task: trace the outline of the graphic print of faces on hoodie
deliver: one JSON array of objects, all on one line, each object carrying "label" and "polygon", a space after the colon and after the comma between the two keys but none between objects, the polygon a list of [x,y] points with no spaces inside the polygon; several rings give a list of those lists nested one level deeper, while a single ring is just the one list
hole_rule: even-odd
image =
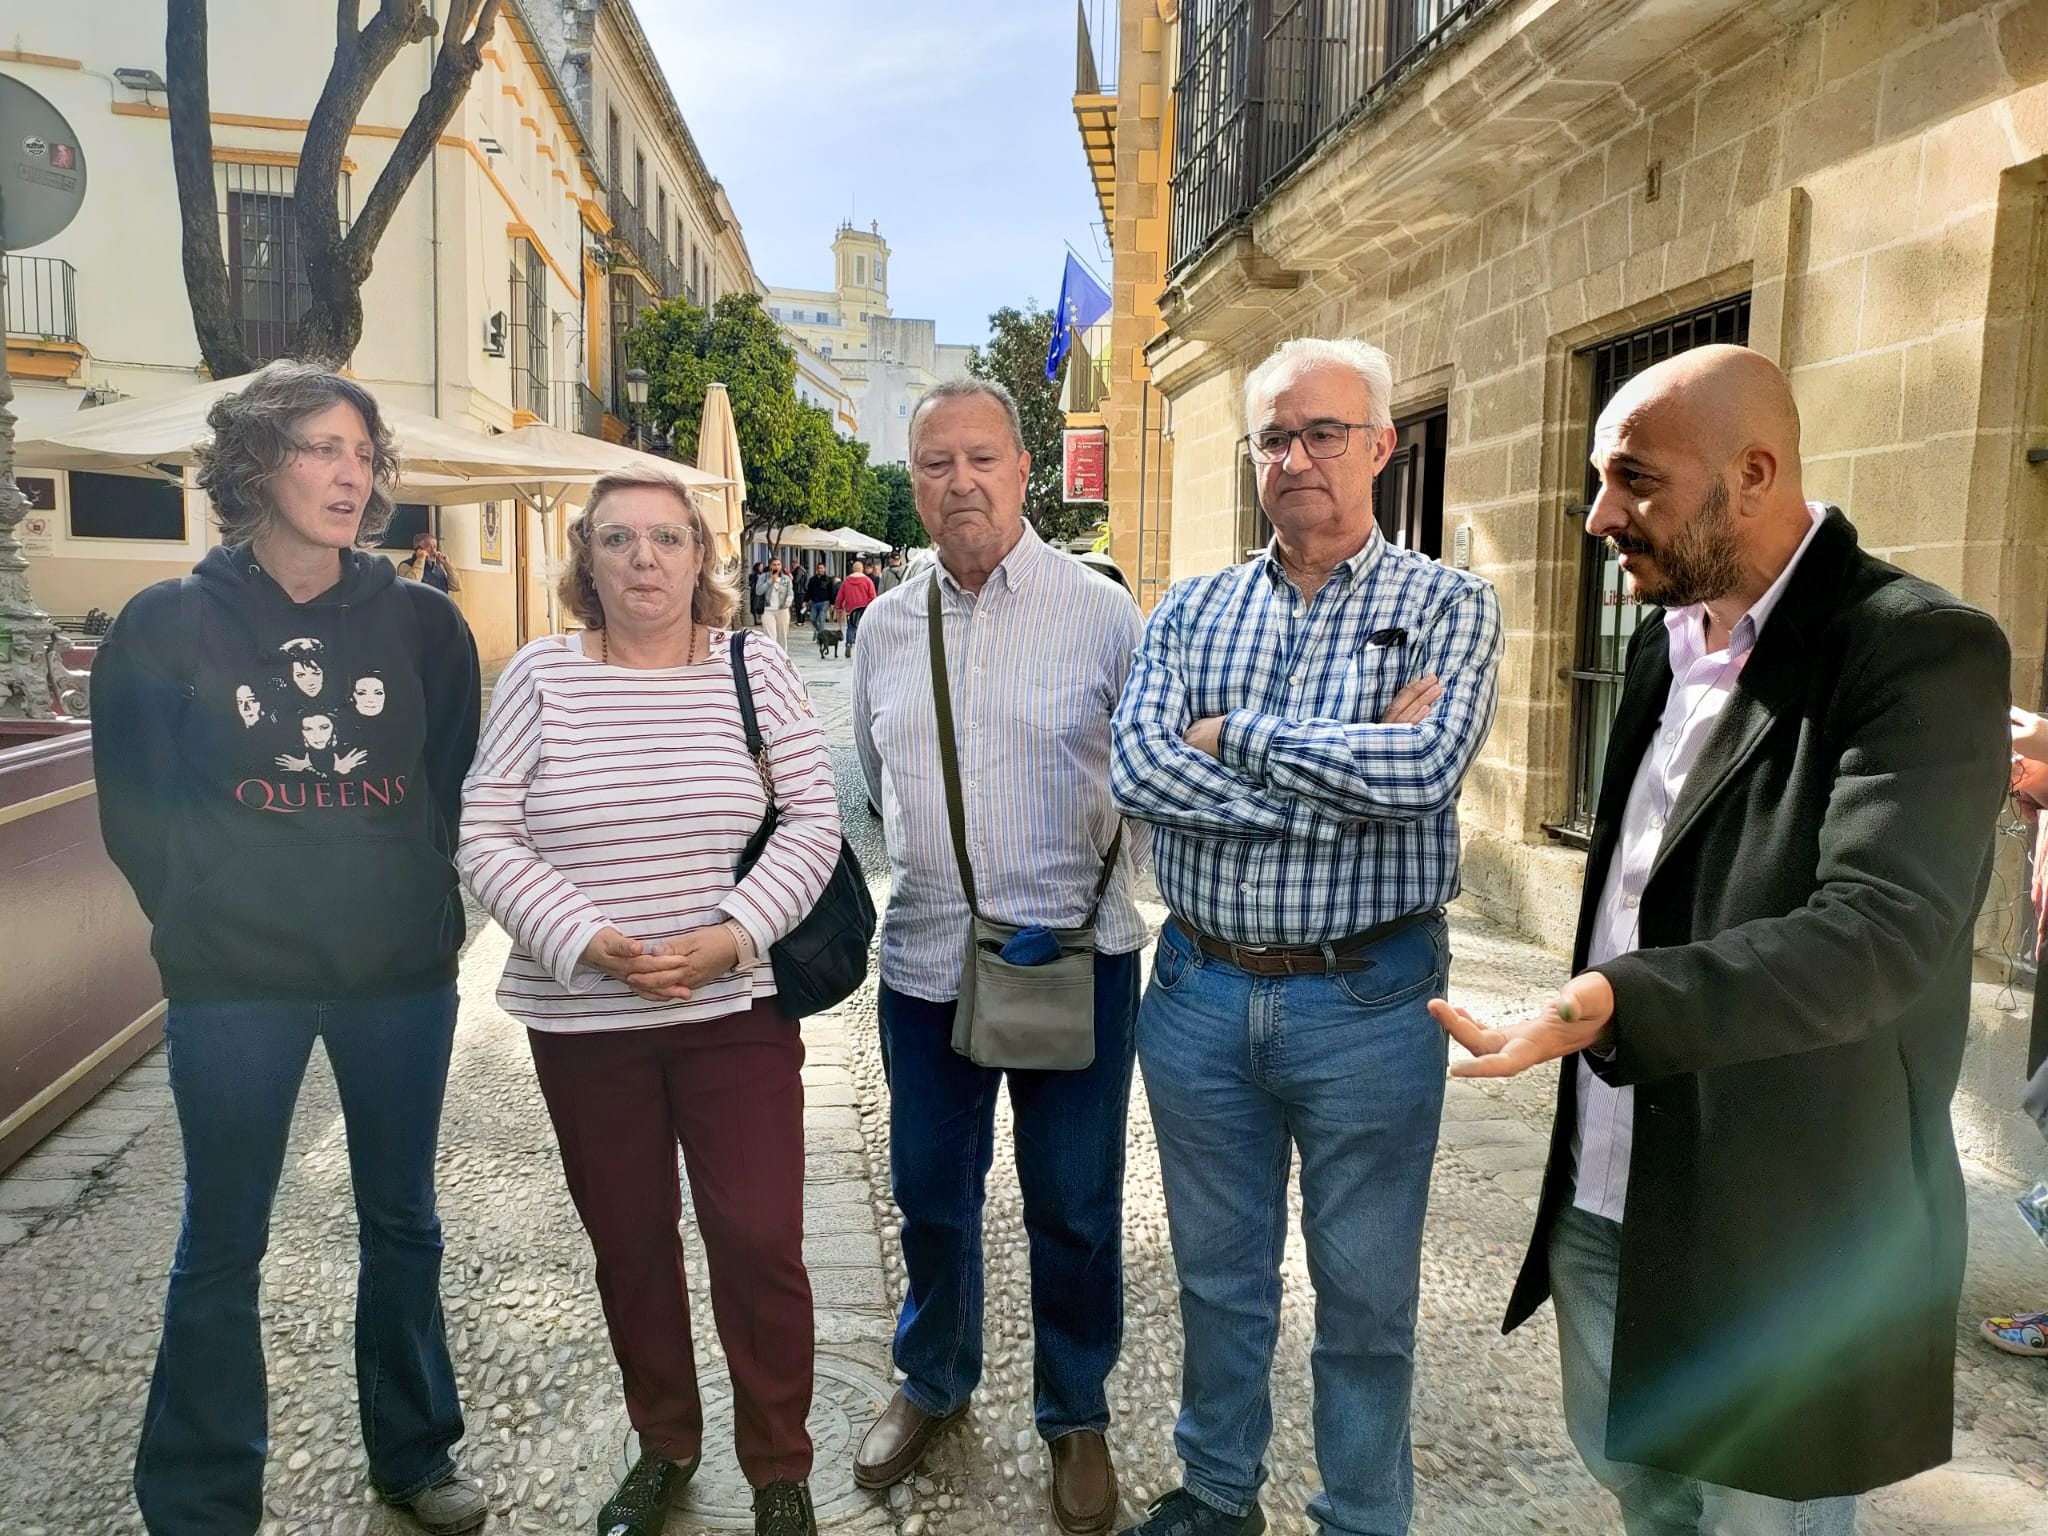
[{"label": "graphic print of faces on hoodie", "polygon": [[273,691],[280,696],[279,714],[284,721],[296,723],[296,740],[286,731],[281,748],[266,764],[289,773],[311,775],[320,779],[345,777],[364,765],[371,758],[367,747],[340,735],[345,716],[338,699],[339,689],[329,687],[324,643],[316,637],[302,636],[285,640],[277,649],[279,668],[271,680]]}]

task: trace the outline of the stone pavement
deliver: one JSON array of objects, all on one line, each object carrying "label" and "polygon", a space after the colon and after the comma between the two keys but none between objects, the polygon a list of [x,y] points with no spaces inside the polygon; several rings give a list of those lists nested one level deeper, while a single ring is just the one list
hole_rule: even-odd
[{"label": "stone pavement", "polygon": [[[492,1532],[584,1532],[620,1469],[627,1434],[584,1241],[570,1206],[520,1030],[491,1001],[507,939],[480,920],[463,966],[463,1006],[443,1132],[442,1211],[449,1242],[444,1294],[471,1432],[463,1454],[493,1493]],[[177,1218],[180,1160],[160,1052],[137,1066],[0,1182],[0,1536],[138,1532],[127,1480]],[[819,1308],[816,1499],[828,1530],[924,1536],[1051,1532],[1044,1510],[1045,1455],[1031,1427],[1027,1261],[1004,1109],[987,1218],[989,1372],[967,1421],[940,1442],[922,1473],[883,1499],[853,1490],[846,1472],[852,1448],[892,1387],[886,1342],[903,1281],[887,1184],[887,1120],[870,987],[834,1015],[807,1022],[807,1252]],[[1543,1073],[1528,1081],[1451,1084],[1424,1255],[1416,1398],[1417,1533],[1615,1532],[1610,1503],[1587,1479],[1562,1430],[1550,1313],[1505,1340],[1496,1325],[1527,1231],[1552,1089]],[[353,1223],[337,1101],[319,1056],[303,1090],[265,1272],[265,1337],[271,1363],[273,1442],[265,1535],[369,1536],[410,1530],[369,1493],[352,1416]],[[1959,1325],[1958,1461],[1870,1500],[1865,1536],[2014,1536],[2048,1529],[2048,1363],[2001,1356],[1974,1336],[1984,1312],[2048,1303],[2048,1259],[2019,1224],[2005,1181],[1971,1168],[1972,1258]],[[1133,1101],[1127,1193],[1126,1348],[1110,1388],[1129,1515],[1177,1480],[1171,1449],[1180,1342],[1155,1151],[1140,1084]],[[1302,1508],[1315,1485],[1307,1386],[1313,1305],[1299,1235],[1289,1241],[1268,1514],[1278,1532],[1306,1531]],[[730,1406],[695,1241],[686,1221],[707,1403],[707,1462],[670,1534],[750,1527],[729,1440]],[[1463,916],[1454,923],[1455,992],[1483,1015],[1526,1007],[1557,980],[1554,959]],[[880,893],[886,870],[849,746],[850,663],[818,659],[798,630],[792,646],[836,745],[846,825]]]}]

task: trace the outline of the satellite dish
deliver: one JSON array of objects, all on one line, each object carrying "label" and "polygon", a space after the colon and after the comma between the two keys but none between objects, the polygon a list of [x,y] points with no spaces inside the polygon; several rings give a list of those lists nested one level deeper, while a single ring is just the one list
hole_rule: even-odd
[{"label": "satellite dish", "polygon": [[35,246],[55,237],[70,224],[84,198],[86,186],[85,159],[75,134],[61,113],[36,91],[12,77],[0,74],[0,245],[12,251]]}]

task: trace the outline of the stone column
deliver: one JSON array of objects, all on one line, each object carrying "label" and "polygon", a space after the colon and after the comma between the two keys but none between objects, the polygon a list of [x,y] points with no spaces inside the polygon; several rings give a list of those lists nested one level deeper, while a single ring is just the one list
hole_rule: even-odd
[{"label": "stone column", "polygon": [[[13,391],[4,348],[4,338],[0,338],[0,633],[6,640],[0,647],[0,716],[44,720],[55,718],[49,681],[49,659],[56,641],[56,627],[35,602],[28,580],[29,565],[18,536],[18,527],[29,509],[14,477],[15,417],[11,410]],[[0,249],[0,308],[4,308],[4,249]]]}]

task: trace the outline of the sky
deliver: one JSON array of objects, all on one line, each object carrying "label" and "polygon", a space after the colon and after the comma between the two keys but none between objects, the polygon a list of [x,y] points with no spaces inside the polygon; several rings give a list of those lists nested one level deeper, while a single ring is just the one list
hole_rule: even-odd
[{"label": "sky", "polygon": [[890,301],[897,317],[935,319],[941,343],[982,343],[989,313],[1006,304],[1053,307],[1069,242],[1107,279],[1097,207],[1072,110],[1077,28],[1072,0],[639,0],[636,9],[707,164],[728,191],[757,271],[767,285],[831,288],[830,242],[842,221],[878,222],[891,251]]}]

